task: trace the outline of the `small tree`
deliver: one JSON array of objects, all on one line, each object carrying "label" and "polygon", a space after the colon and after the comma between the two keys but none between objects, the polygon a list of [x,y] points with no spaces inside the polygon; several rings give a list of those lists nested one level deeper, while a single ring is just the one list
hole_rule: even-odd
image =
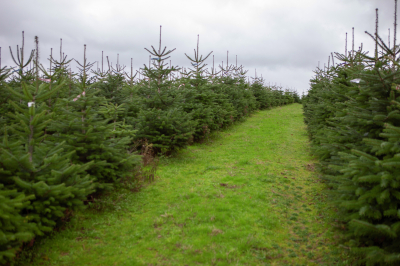
[{"label": "small tree", "polygon": [[137,117],[134,121],[135,129],[137,129],[137,138],[142,139],[147,139],[157,151],[165,152],[175,150],[186,146],[192,140],[195,123],[192,119],[190,114],[186,113],[181,105],[183,100],[182,94],[179,89],[173,86],[173,82],[168,79],[171,72],[178,71],[178,67],[168,67],[168,64],[164,62],[175,49],[167,51],[166,46],[163,50],[161,47],[161,25],[160,27],[160,38],[158,51],[151,45],[152,50],[145,48],[154,58],[150,58],[153,62],[151,67],[144,66],[143,70],[144,76],[148,79],[138,91],[141,103],[140,110]]}]

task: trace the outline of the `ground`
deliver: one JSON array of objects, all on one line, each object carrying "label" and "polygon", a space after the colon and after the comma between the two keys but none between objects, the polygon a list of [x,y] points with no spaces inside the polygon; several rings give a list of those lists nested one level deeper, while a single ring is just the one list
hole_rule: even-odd
[{"label": "ground", "polygon": [[125,189],[119,189],[100,199],[108,207],[103,210],[92,207],[85,211],[76,213],[65,229],[39,241],[30,252],[32,258],[31,265],[226,265],[346,265],[342,251],[335,246],[338,236],[332,225],[335,218],[335,211],[326,199],[326,186],[320,180],[314,166],[316,162],[309,154],[309,143],[303,119],[301,105],[294,104],[269,110],[256,112],[246,121],[214,134],[202,143],[193,145],[168,158],[160,158],[155,180],[136,192]]}]

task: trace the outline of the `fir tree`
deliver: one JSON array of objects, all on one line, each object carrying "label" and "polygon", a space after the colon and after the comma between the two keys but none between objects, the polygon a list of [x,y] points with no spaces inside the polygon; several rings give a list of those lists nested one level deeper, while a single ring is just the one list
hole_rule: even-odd
[{"label": "fir tree", "polygon": [[[30,239],[35,235],[42,235],[52,229],[63,215],[66,208],[83,208],[83,201],[87,195],[93,192],[92,179],[85,172],[89,165],[71,165],[70,158],[73,152],[65,153],[63,147],[64,143],[52,142],[44,130],[51,122],[52,113],[50,113],[46,102],[52,95],[62,88],[63,83],[49,91],[49,84],[39,82],[39,61],[38,38],[35,37],[36,44],[34,68],[35,80],[34,84],[26,83],[23,79],[21,83],[23,94],[8,85],[5,86],[10,93],[17,97],[20,101],[11,103],[16,112],[10,114],[10,122],[9,131],[5,131],[0,149],[0,169],[2,193],[11,205],[4,210],[15,215],[12,222],[3,220],[4,226],[3,232],[8,237],[2,239],[1,245],[3,256],[10,257],[10,252],[15,252],[22,242]],[[13,137],[8,136],[10,130]],[[2,219],[8,219],[4,215]],[[23,69],[19,72],[24,73]]]},{"label": "fir tree", "polygon": [[[15,189],[14,190],[6,189],[3,184],[0,184],[0,226],[0,263],[5,264],[11,261],[22,244],[24,242],[30,241],[34,236],[34,232],[36,228],[35,224],[26,221],[25,217],[21,215],[21,212],[29,206],[30,200],[35,198],[34,195],[27,196],[23,193],[19,192]],[[0,168],[0,174],[4,170]]]},{"label": "fir tree", "polygon": [[193,139],[193,135],[195,123],[192,119],[190,114],[185,112],[181,104],[183,99],[182,94],[178,88],[173,87],[173,82],[169,80],[170,73],[179,70],[175,67],[168,67],[168,64],[164,62],[175,49],[167,51],[166,46],[163,50],[161,47],[161,25],[160,27],[160,38],[158,51],[153,46],[151,51],[145,48],[154,58],[151,58],[153,62],[150,68],[145,65],[143,70],[144,76],[148,79],[138,91],[138,94],[141,99],[141,107],[137,117],[134,121],[138,139],[146,139],[150,143],[159,151],[165,152],[175,150],[184,147]]},{"label": "fir tree", "polygon": [[[135,155],[128,152],[133,136],[131,130],[122,130],[121,123],[116,121],[120,110],[112,112],[110,117],[109,115],[111,110],[99,112],[103,105],[105,108],[110,107],[106,99],[98,96],[99,90],[94,88],[96,83],[92,84],[88,74],[94,63],[88,63],[86,57],[86,46],[85,44],[83,63],[79,63],[80,69],[79,82],[77,86],[79,94],[72,99],[66,99],[60,103],[59,112],[57,119],[57,123],[53,124],[51,130],[58,133],[53,136],[60,141],[66,141],[69,150],[75,151],[72,158],[74,163],[81,164],[93,162],[86,171],[98,181],[95,184],[97,189],[112,188],[113,183],[126,176],[131,174],[134,167],[138,164],[139,158]],[[118,110],[118,104],[114,106]],[[113,117],[115,121],[109,121]]]},{"label": "fir tree", "polygon": [[[6,80],[11,74],[11,69],[6,66],[2,67],[1,62],[1,46],[0,49],[0,128],[3,128],[6,124],[8,119],[7,118],[4,114],[5,114],[10,111],[11,111],[10,104],[9,106],[8,102],[12,96],[4,87],[6,82]],[[0,136],[3,135],[1,131]]]},{"label": "fir tree", "polygon": [[270,108],[272,105],[271,99],[272,100],[271,90],[265,87],[263,83],[265,82],[261,79],[257,79],[251,84],[250,88],[257,102],[257,108],[260,109],[265,109]]},{"label": "fir tree", "polygon": [[[98,82],[94,86],[101,91],[97,94],[104,97],[114,103],[119,104],[124,103],[124,98],[122,92],[123,87],[125,83],[125,74],[124,70],[125,66],[121,66],[119,63],[119,55],[117,55],[117,63],[114,67],[109,65],[109,70],[106,72],[98,70],[92,72],[97,75]],[[108,56],[107,59],[108,61]]]},{"label": "fir tree", "polygon": [[194,56],[193,58],[184,53],[189,60],[191,65],[188,72],[183,74],[183,78],[180,80],[184,95],[184,100],[183,107],[186,112],[190,114],[193,120],[196,121],[196,125],[194,135],[194,139],[197,140],[201,139],[207,136],[211,131],[220,128],[218,122],[215,122],[219,107],[215,102],[215,98],[219,96],[208,87],[209,81],[207,77],[205,60],[210,56],[212,52],[203,58],[203,56],[199,54],[199,34],[197,37],[197,47],[194,51]]},{"label": "fir tree", "polygon": [[131,57],[131,64],[130,73],[125,72],[125,81],[122,87],[121,91],[121,95],[124,100],[122,102],[126,107],[125,109],[124,120],[128,124],[132,125],[134,120],[139,112],[140,108],[140,99],[138,96],[138,91],[140,86],[138,81],[135,79],[139,71],[133,72],[133,60]]}]

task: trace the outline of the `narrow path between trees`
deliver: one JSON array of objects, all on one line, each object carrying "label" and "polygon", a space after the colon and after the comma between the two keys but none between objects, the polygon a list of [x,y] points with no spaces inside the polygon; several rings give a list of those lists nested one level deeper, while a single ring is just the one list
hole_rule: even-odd
[{"label": "narrow path between trees", "polygon": [[245,122],[218,133],[203,144],[197,144],[182,151],[174,157],[161,160],[154,182],[138,192],[118,191],[101,200],[110,202],[113,209],[98,211],[93,208],[75,215],[65,230],[55,233],[53,237],[43,240],[31,251],[34,258],[31,265],[236,265],[337,265],[338,252],[333,246],[335,239],[331,222],[335,214],[325,201],[324,186],[319,180],[313,166],[314,161],[309,155],[309,147],[300,104],[293,104],[288,106],[257,112]]}]

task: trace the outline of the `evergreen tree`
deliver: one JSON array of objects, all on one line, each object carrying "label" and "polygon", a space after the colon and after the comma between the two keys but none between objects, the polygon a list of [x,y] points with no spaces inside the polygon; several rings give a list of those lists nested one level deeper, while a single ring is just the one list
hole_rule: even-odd
[{"label": "evergreen tree", "polygon": [[185,112],[181,104],[183,100],[182,94],[179,90],[173,86],[173,82],[169,80],[170,73],[179,70],[175,67],[168,67],[168,64],[164,62],[175,49],[171,50],[161,49],[161,27],[160,25],[160,35],[159,48],[157,51],[152,45],[152,51],[145,48],[155,58],[151,58],[153,62],[151,67],[144,66],[144,76],[148,79],[138,91],[138,94],[141,100],[141,106],[137,117],[134,121],[138,139],[146,139],[158,151],[166,152],[178,149],[186,146],[193,138],[194,128],[196,124],[192,119],[190,114]]},{"label": "evergreen tree", "polygon": [[[124,98],[122,92],[123,87],[125,83],[125,74],[124,70],[125,66],[121,66],[119,63],[119,55],[117,55],[117,63],[115,67],[109,65],[109,70],[105,72],[98,69],[97,71],[91,71],[97,76],[98,82],[94,86],[101,91],[97,95],[102,96],[114,103],[119,104],[124,103]],[[108,61],[108,56],[107,59]]]},{"label": "evergreen tree", "polygon": [[198,140],[208,136],[211,131],[219,128],[220,126],[215,118],[218,116],[218,110],[220,107],[215,102],[215,98],[219,96],[209,88],[209,81],[207,77],[205,60],[210,56],[212,52],[203,58],[203,56],[199,54],[199,35],[197,41],[197,47],[194,51],[194,56],[193,58],[184,53],[191,63],[191,67],[187,73],[182,73],[184,77],[180,81],[183,86],[184,94],[183,109],[190,114],[193,120],[196,121],[196,125],[193,139]]},{"label": "evergreen tree", "polygon": [[[1,46],[0,49],[0,128],[4,128],[6,124],[8,119],[5,115],[7,112],[11,111],[10,105],[8,103],[9,99],[10,101],[11,94],[7,92],[8,91],[4,88],[6,80],[11,74],[11,69],[6,66],[2,67],[1,62]],[[1,137],[2,133],[1,131],[0,135]]]},{"label": "evergreen tree", "polygon": [[131,66],[130,73],[125,72],[125,81],[122,86],[121,95],[123,99],[123,103],[125,106],[124,122],[125,120],[127,124],[133,125],[133,119],[136,118],[139,111],[140,103],[140,99],[138,96],[138,90],[140,86],[138,81],[134,80],[139,72],[137,70],[134,74],[133,67],[133,60],[131,57]]},{"label": "evergreen tree", "polygon": [[[86,46],[85,44],[83,64],[78,62],[80,68],[79,83],[77,84],[78,94],[72,99],[66,99],[60,101],[59,112],[57,116],[57,122],[52,125],[51,130],[58,133],[54,134],[55,139],[66,142],[70,151],[75,151],[72,158],[74,163],[81,164],[93,162],[86,171],[98,181],[95,184],[97,189],[112,188],[114,182],[127,175],[130,175],[133,169],[139,163],[139,158],[135,155],[128,152],[133,136],[131,130],[125,131],[121,130],[121,122],[117,122],[117,117],[122,111],[111,112],[106,109],[113,106],[108,104],[106,98],[97,96],[99,90],[94,89],[95,83],[93,84],[88,76],[89,71],[93,64],[87,62],[86,55]],[[103,105],[107,111],[99,112]],[[114,107],[118,109],[118,105],[114,105]],[[114,117],[114,121],[109,120]],[[102,112],[106,117],[102,116]]]},{"label": "evergreen tree", "polygon": [[[30,241],[34,236],[34,232],[36,228],[35,224],[27,222],[25,218],[20,213],[31,204],[29,200],[34,199],[34,195],[27,196],[23,193],[14,190],[6,189],[3,184],[0,184],[0,236],[0,263],[5,264],[10,261],[15,257],[15,254],[18,250],[23,242]],[[0,175],[4,170],[0,168]]]},{"label": "evergreen tree", "polygon": [[266,109],[271,107],[272,106],[271,97],[270,89],[265,87],[263,83],[265,82],[261,79],[257,79],[251,84],[250,88],[257,102],[257,108],[260,109]]},{"label": "evergreen tree", "polygon": [[[11,253],[16,251],[23,241],[27,241],[35,235],[40,235],[51,230],[62,216],[67,208],[75,209],[83,206],[83,201],[87,195],[93,192],[92,179],[85,172],[89,165],[71,165],[70,158],[73,152],[65,153],[63,147],[64,143],[52,142],[44,130],[51,122],[52,115],[49,111],[46,101],[63,86],[63,83],[49,91],[49,84],[39,82],[39,63],[38,38],[36,37],[35,77],[35,83],[31,84],[21,80],[23,95],[8,85],[4,87],[21,101],[11,103],[16,112],[10,114],[10,130],[6,130],[3,137],[3,142],[0,146],[0,175],[1,193],[11,205],[2,205],[2,209],[6,211],[2,217],[4,226],[1,246],[2,259],[13,257]],[[15,216],[7,217],[7,212]],[[19,73],[24,73],[22,68]],[[12,132],[11,138],[9,132]]]}]

